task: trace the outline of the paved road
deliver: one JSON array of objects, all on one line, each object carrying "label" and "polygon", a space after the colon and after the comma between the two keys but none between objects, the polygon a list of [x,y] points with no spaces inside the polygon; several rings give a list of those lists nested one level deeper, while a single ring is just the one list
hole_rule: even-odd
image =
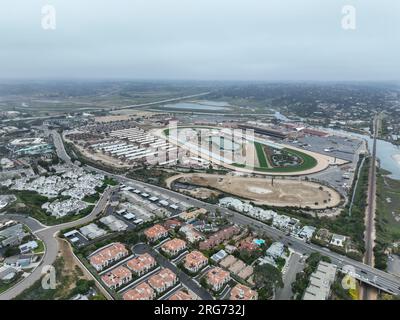
[{"label": "paved road", "polygon": [[66,164],[72,165],[72,162],[65,149],[64,143],[63,143],[61,135],[56,131],[52,129],[51,134],[53,138],[53,142],[56,148],[57,153],[58,157],[62,159]]},{"label": "paved road", "polygon": [[103,211],[114,188],[107,188],[93,210],[90,214],[81,219],[75,221],[54,226],[45,226],[33,218],[21,215],[7,215],[7,217],[11,217],[16,220],[27,224],[32,230],[38,238],[44,242],[46,250],[44,255],[40,264],[30,275],[8,290],[0,294],[0,300],[11,300],[31,286],[42,277],[42,267],[48,265],[52,265],[56,260],[59,248],[58,247],[58,242],[55,237],[58,232],[63,229],[69,228],[88,223],[93,220]]},{"label": "paved road", "polygon": [[34,233],[46,227],[46,226],[37,220],[30,217],[26,215],[18,214],[1,214],[0,216],[3,217],[10,219],[16,220],[23,224],[24,224]]},{"label": "paved road", "polygon": [[185,202],[194,207],[202,207],[210,211],[218,210],[223,214],[231,221],[239,225],[251,226],[259,232],[264,233],[273,239],[280,241],[293,248],[294,250],[303,254],[309,254],[313,252],[318,252],[331,258],[332,262],[341,268],[345,266],[352,266],[355,271],[353,276],[362,281],[389,293],[400,295],[400,277],[395,276],[383,271],[374,268],[361,262],[352,259],[316,245],[308,243],[290,236],[286,236],[285,233],[266,224],[244,215],[231,210],[207,203],[176,192],[168,189],[131,179],[124,176],[112,174],[90,166],[85,166],[89,169],[109,176],[123,183],[129,183],[135,186],[149,191],[153,190],[167,196],[175,198],[178,202]]},{"label": "paved road", "polygon": [[296,275],[303,270],[304,266],[304,262],[300,262],[302,257],[301,255],[297,253],[293,253],[290,258],[287,269],[284,276],[283,277],[284,287],[280,289],[278,289],[275,298],[277,300],[291,300],[292,294],[293,296],[292,289],[292,284],[296,279]]}]

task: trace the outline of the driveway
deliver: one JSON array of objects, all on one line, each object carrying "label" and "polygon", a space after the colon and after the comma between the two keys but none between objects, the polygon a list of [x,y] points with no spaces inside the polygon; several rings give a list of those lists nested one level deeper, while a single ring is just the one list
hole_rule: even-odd
[{"label": "driveway", "polygon": [[291,286],[293,282],[294,282],[296,278],[296,274],[303,270],[305,264],[300,262],[301,258],[301,255],[297,253],[293,253],[290,258],[289,260],[287,269],[284,276],[283,277],[284,287],[280,289],[277,290],[275,297],[276,300],[291,300],[292,294],[292,288]]}]

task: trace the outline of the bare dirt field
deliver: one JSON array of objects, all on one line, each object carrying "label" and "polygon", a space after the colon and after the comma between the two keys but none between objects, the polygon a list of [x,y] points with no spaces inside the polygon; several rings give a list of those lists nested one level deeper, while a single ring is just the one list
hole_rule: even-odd
[{"label": "bare dirt field", "polygon": [[239,197],[252,200],[255,204],[262,204],[281,207],[287,206],[308,207],[315,209],[324,209],[330,207],[334,207],[340,204],[341,198],[339,193],[333,189],[316,183],[304,181],[294,180],[274,179],[273,184],[271,178],[260,178],[229,176],[206,174],[181,174],[169,179],[167,185],[170,186],[173,181],[179,179],[180,182],[216,189]]},{"label": "bare dirt field", "polygon": [[195,197],[199,199],[203,199],[204,200],[213,197],[217,197],[222,193],[217,191],[204,188],[196,188],[192,190],[180,189],[178,189],[179,192]]},{"label": "bare dirt field", "polygon": [[68,242],[62,239],[58,238],[57,240],[59,244],[59,251],[58,256],[63,258],[63,271],[62,269],[63,277],[65,280],[63,291],[59,294],[67,296],[69,291],[70,291],[76,287],[76,280],[81,279],[91,280],[91,279],[81,267],[77,263],[71,251],[72,250]]}]

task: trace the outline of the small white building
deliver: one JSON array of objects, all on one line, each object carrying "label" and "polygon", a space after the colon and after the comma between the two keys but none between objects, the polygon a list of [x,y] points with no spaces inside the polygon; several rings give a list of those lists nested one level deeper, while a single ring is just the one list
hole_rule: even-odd
[{"label": "small white building", "polygon": [[30,241],[26,243],[19,246],[19,251],[20,249],[21,254],[25,254],[30,252],[39,247],[37,241]]},{"label": "small white building", "polygon": [[331,245],[340,246],[338,247],[343,247],[346,240],[346,236],[335,234],[334,233],[330,242]]}]

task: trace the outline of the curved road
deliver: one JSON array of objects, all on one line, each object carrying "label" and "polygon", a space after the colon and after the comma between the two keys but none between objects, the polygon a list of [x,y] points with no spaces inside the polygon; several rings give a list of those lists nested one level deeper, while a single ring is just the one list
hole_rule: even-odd
[{"label": "curved road", "polygon": [[58,242],[55,236],[61,230],[74,227],[79,225],[88,223],[95,219],[104,209],[106,206],[114,188],[107,188],[93,210],[90,214],[80,219],[75,221],[53,226],[45,226],[35,219],[22,215],[6,215],[9,217],[27,225],[38,238],[44,242],[46,250],[39,266],[28,276],[6,291],[0,294],[0,300],[11,300],[42,278],[42,267],[48,265],[52,265],[56,260],[59,248],[58,246]]}]

